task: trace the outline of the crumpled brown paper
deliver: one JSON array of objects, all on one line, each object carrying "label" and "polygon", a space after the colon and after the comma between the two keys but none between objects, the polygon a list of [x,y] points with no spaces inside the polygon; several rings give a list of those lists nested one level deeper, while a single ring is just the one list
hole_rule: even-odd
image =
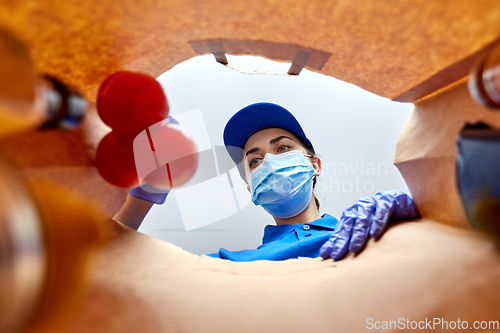
[{"label": "crumpled brown paper", "polygon": [[[283,1],[259,0],[253,2],[212,0],[206,1],[123,0],[119,2],[96,0],[64,2],[56,0],[9,0],[0,3],[0,26],[11,31],[28,45],[39,71],[50,74],[77,88],[90,100],[94,100],[100,83],[109,75],[118,70],[134,70],[157,76],[175,65],[196,55],[189,42],[211,39],[233,40],[232,46],[240,40],[287,44],[332,54],[321,69],[314,66],[309,68],[351,83],[385,97],[396,98],[418,85],[417,90],[404,94],[401,100],[413,101],[466,75],[467,69],[456,76],[457,68],[440,74],[430,82],[424,82],[440,71],[465,59],[488,45],[500,36],[500,7],[497,0],[443,0],[439,1],[417,0],[369,0],[357,1],[287,0]],[[296,49],[289,47],[282,56],[270,46],[259,49],[248,43],[238,53],[261,55],[284,61],[293,59]]]},{"label": "crumpled brown paper", "polygon": [[[470,328],[475,321],[494,321],[500,318],[500,290],[497,286],[500,275],[500,254],[489,240],[473,232],[450,227],[426,220],[394,224],[378,242],[370,241],[365,250],[355,258],[351,255],[339,262],[317,258],[299,258],[279,262],[261,261],[241,263],[191,254],[173,245],[148,237],[116,223],[116,237],[100,253],[84,300],[74,308],[69,316],[55,320],[52,325],[38,332],[148,333],[171,332],[365,332],[374,322],[407,320],[411,322],[431,321],[435,318],[448,321],[467,321]],[[391,332],[402,328],[393,326]]]},{"label": "crumpled brown paper", "polygon": [[396,148],[395,163],[405,180],[422,217],[459,227],[469,227],[456,184],[456,157],[457,153],[456,142],[459,132],[466,122],[473,123],[480,121],[500,129],[500,112],[488,110],[474,103],[468,91],[466,80],[461,80],[444,90],[417,103],[411,112],[400,134]]}]

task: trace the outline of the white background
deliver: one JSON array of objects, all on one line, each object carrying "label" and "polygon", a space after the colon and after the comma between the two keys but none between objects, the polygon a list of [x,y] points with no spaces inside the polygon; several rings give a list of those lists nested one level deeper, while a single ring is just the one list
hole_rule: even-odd
[{"label": "white background", "polygon": [[[225,124],[234,113],[249,104],[261,101],[269,101],[283,106],[294,114],[314,146],[316,152],[322,159],[324,171],[318,179],[317,194],[321,204],[320,212],[329,214],[339,218],[343,209],[347,208],[359,198],[384,190],[397,189],[408,191],[406,184],[393,164],[394,155],[397,138],[413,104],[393,102],[335,78],[304,70],[297,76],[261,75],[243,74],[217,63],[212,55],[198,56],[179,64],[158,78],[165,90],[170,106],[171,116],[200,108],[211,145],[216,146],[223,145],[222,135]],[[175,193],[171,191],[164,205],[154,205],[138,231],[151,236],[167,241],[195,254],[217,252],[221,247],[231,250],[253,249],[261,244],[264,226],[275,222],[262,208],[251,203],[237,213],[213,224],[186,232],[181,216]],[[286,73],[290,65],[253,56],[226,56],[231,65],[247,70],[263,70]],[[181,208],[196,210],[202,203],[192,202],[189,207]],[[212,195],[217,196],[217,188]]]}]

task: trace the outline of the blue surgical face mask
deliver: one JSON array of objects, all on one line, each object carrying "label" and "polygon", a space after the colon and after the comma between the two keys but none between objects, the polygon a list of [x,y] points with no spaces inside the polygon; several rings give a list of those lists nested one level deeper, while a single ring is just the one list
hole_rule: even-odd
[{"label": "blue surgical face mask", "polygon": [[310,161],[306,159],[302,151],[295,150],[276,155],[272,154],[266,154],[260,165],[253,170],[248,177],[247,180],[250,185],[252,200],[255,205],[260,205],[273,216],[277,218],[289,218],[297,215],[303,211],[309,204],[312,196],[312,187],[314,169]]}]

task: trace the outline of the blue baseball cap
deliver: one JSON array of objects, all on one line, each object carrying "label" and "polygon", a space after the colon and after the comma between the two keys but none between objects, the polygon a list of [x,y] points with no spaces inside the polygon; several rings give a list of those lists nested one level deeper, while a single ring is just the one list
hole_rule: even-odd
[{"label": "blue baseball cap", "polygon": [[314,151],[314,149],[310,141],[306,136],[298,121],[288,110],[283,107],[273,103],[264,102],[260,102],[246,106],[233,115],[227,123],[224,129],[223,138],[226,149],[234,162],[238,165],[242,162],[242,150],[248,138],[256,132],[262,129],[274,127],[285,129],[293,133],[300,138]]}]

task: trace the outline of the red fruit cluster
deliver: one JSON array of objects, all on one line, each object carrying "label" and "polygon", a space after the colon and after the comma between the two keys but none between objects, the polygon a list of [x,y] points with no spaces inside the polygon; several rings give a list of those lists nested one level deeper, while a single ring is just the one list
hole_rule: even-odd
[{"label": "red fruit cluster", "polygon": [[192,140],[186,137],[178,127],[165,126],[158,123],[168,117],[168,105],[165,95],[161,86],[154,78],[144,74],[124,71],[115,73],[107,78],[102,84],[98,92],[97,103],[98,114],[105,123],[112,128],[112,132],[103,138],[98,147],[96,155],[96,166],[101,176],[111,184],[121,187],[134,187],[139,185],[138,171],[142,180],[152,186],[162,189],[167,189],[184,184],[193,176],[197,168],[198,158],[196,146]]},{"label": "red fruit cluster", "polygon": [[98,147],[96,155],[96,167],[102,177],[111,184],[121,187],[134,187],[139,185],[139,181],[135,167],[133,147],[133,140],[141,132],[150,126],[168,117],[168,105],[166,97],[160,84],[155,78],[145,74],[126,71],[121,71],[111,75],[101,84],[97,98],[97,109],[100,117],[113,131],[102,139]]}]

